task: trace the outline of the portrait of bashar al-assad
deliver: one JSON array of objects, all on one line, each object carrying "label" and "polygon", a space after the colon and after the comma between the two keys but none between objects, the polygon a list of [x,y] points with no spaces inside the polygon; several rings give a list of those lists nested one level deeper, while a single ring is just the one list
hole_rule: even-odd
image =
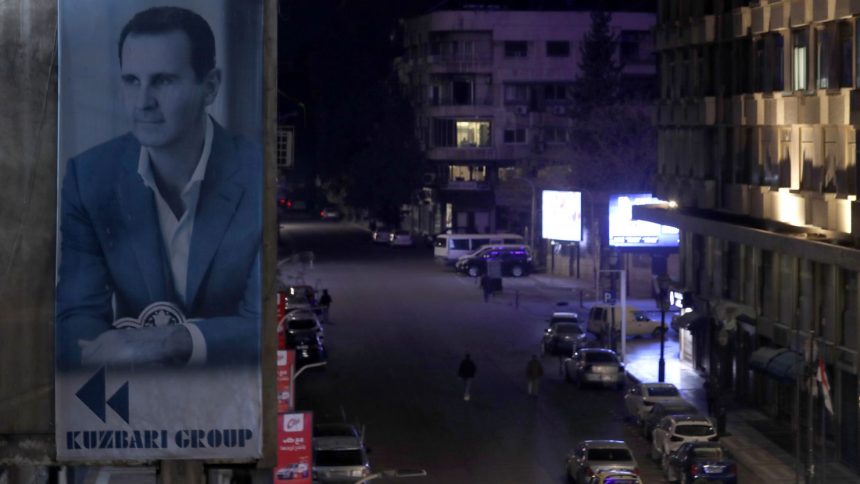
[{"label": "portrait of bashar al-assad", "polygon": [[186,8],[165,6],[140,10],[125,24],[116,42],[119,70],[115,75],[129,131],[68,158],[60,187],[59,254],[56,311],[57,366],[60,370],[105,365],[157,366],[172,365],[259,365],[262,156],[260,146],[226,130],[207,110],[220,94],[223,73],[216,63],[215,37],[209,23],[199,14]]}]

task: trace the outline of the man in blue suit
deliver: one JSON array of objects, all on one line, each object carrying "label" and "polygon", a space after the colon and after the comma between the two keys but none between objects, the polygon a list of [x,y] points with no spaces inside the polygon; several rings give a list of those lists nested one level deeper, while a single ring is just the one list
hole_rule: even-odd
[{"label": "man in blue suit", "polygon": [[132,132],[95,147],[68,161],[61,193],[61,247],[57,294],[56,345],[59,369],[111,365],[259,365],[260,329],[260,262],[262,163],[260,147],[227,133],[205,111],[217,96],[222,75],[215,65],[215,38],[206,20],[188,9],[158,6],[139,13],[124,27],[119,40],[122,96]]}]

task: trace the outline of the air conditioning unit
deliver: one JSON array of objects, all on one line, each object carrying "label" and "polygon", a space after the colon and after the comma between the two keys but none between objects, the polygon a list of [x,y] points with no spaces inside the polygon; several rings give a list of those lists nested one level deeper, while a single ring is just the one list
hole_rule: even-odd
[{"label": "air conditioning unit", "polygon": [[556,115],[557,116],[562,116],[566,115],[567,111],[566,107],[564,106],[553,106],[551,110],[552,114]]},{"label": "air conditioning unit", "polygon": [[529,111],[527,106],[516,106],[515,111],[517,115],[527,115]]}]

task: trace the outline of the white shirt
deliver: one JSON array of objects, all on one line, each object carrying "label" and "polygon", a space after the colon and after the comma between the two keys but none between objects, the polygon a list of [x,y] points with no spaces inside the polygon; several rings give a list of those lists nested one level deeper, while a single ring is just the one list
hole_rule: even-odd
[{"label": "white shirt", "polygon": [[[176,293],[186,306],[191,302],[187,300],[187,283],[189,256],[191,241],[201,187],[208,166],[214,133],[212,120],[207,116],[203,151],[195,169],[181,193],[181,198],[186,210],[178,220],[158,189],[153,173],[149,151],[146,147],[141,147],[138,165],[138,173],[142,177],[144,185],[151,189],[154,196],[162,239],[169,263]],[[194,323],[185,324],[191,335],[193,346],[190,362],[203,362],[206,358],[206,345],[201,331]]]}]

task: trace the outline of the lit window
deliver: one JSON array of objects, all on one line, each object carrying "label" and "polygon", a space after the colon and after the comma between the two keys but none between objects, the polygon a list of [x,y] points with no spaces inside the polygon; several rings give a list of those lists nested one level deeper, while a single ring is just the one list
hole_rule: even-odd
[{"label": "lit window", "polygon": [[485,147],[490,146],[490,121],[456,121],[456,131],[457,147]]},{"label": "lit window", "polygon": [[792,89],[796,91],[801,91],[807,89],[808,64],[809,48],[808,30],[803,29],[792,32]]}]

